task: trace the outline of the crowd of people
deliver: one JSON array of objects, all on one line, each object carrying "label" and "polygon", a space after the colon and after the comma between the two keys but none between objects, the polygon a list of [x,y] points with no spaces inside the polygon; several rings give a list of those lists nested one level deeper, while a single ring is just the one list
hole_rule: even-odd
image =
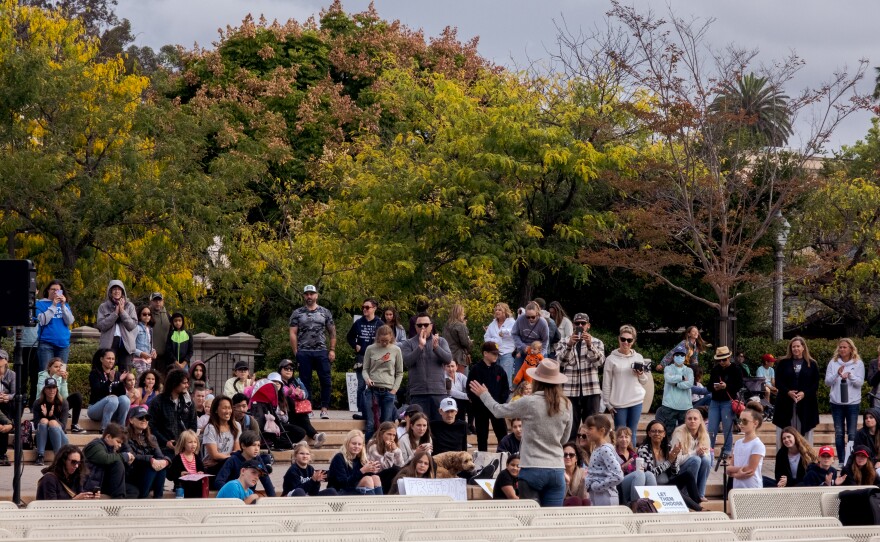
[{"label": "crowd of people", "polygon": [[[857,427],[863,382],[880,385],[876,359],[867,370],[853,341],[842,338],[825,371],[835,429],[835,446],[812,447],[813,431],[819,421],[817,392],[823,381],[804,338],[793,337],[783,358],[764,355],[755,377],[759,382],[756,400],[740,401],[751,372],[725,345],[714,348],[708,378],[703,378],[698,356],[709,349],[695,326],[654,368],[663,374],[662,403],[642,435],[638,430],[652,365],[636,350],[637,331],[630,325],[621,325],[613,351],[590,333],[590,317],[581,311],[570,318],[561,305],[536,299],[514,314],[506,303],[497,303],[476,357],[463,306],[454,304],[441,330],[426,310],[419,310],[404,329],[397,312],[368,297],[345,339],[354,350],[358,389],[358,419],[365,419],[365,432],[351,430],[326,472],[311,466],[311,449],[322,447],[326,437],[311,425],[312,416],[329,417],[331,363],[335,360],[336,330],[332,312],[318,304],[318,288],[305,286],[302,305],[290,315],[290,345],[295,358],[282,360],[266,378],[255,380],[246,362],[237,362],[231,376],[217,380],[204,363],[192,360],[193,344],[182,313],[167,314],[162,293],[152,293],[149,304],[136,310],[120,281],[111,281],[97,315],[102,338],[89,375],[90,401],[86,407],[79,393],[69,393],[66,366],[73,315],[60,281],[51,281],[38,305],[37,337],[21,339],[25,355],[36,355],[32,407],[38,465],[48,445],[57,453],[39,483],[38,498],[162,497],[167,479],[187,497],[205,496],[208,488],[252,503],[258,483],[267,496],[277,495],[271,480],[272,451],[293,450],[293,462],[284,477],[283,496],[393,494],[401,477],[435,477],[441,455],[468,451],[468,433],[476,433],[478,451],[487,453],[490,428],[507,460],[500,472],[461,473],[462,477],[497,476],[494,498],[532,498],[547,506],[627,504],[638,499],[636,486],[676,485],[690,508],[700,511],[710,469],[717,455],[725,464],[733,487],[789,487],[799,485],[875,484],[880,470],[880,408],[871,408]],[[15,384],[5,351],[0,352],[0,433],[13,429],[9,400]],[[757,431],[769,416],[778,430],[774,478],[761,473],[766,452]],[[68,444],[65,427],[81,433],[78,423],[81,409],[101,426],[101,434],[81,450]],[[402,422],[397,420],[404,371],[408,376]]]}]

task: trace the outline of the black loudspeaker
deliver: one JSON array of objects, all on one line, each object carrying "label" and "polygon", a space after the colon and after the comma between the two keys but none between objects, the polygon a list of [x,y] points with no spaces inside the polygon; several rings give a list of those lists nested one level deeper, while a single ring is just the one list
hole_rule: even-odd
[{"label": "black loudspeaker", "polygon": [[36,270],[33,263],[29,260],[0,260],[0,326],[34,326],[36,317]]}]

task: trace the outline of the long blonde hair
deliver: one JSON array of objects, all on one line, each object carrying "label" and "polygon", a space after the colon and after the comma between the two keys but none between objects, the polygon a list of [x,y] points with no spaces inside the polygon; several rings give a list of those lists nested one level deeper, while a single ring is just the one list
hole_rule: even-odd
[{"label": "long blonde hair", "polygon": [[795,341],[800,342],[803,347],[803,358],[808,366],[809,366],[816,361],[811,357],[806,341],[803,337],[799,336],[794,336],[790,341],[788,345],[787,350],[786,359],[794,359],[792,351],[791,346]]},{"label": "long blonde hair", "polygon": [[354,429],[349,431],[346,435],[339,452],[342,456],[347,466],[351,468],[355,459],[358,459],[362,465],[367,463],[366,450],[366,441],[363,445],[360,452],[357,456],[351,455],[348,450],[348,446],[351,440],[355,438],[359,438],[364,442],[364,434],[359,430]]},{"label": "long blonde hair", "polygon": [[[797,429],[789,425],[782,430],[781,435],[787,433],[792,435],[795,441],[795,445],[801,458],[801,463],[804,467],[806,469],[810,464],[818,462],[818,456],[813,448]],[[780,444],[782,440],[780,437]]]},{"label": "long blonde hair", "polygon": [[464,322],[465,318],[465,312],[464,308],[461,304],[457,303],[452,306],[450,311],[447,323],[451,324],[459,322]]},{"label": "long blonde hair", "polygon": [[197,434],[191,430],[186,430],[181,432],[178,438],[174,448],[175,453],[178,455],[182,454],[186,447],[186,444],[190,441],[196,441],[196,448],[193,454],[198,455],[201,447],[200,440]]},{"label": "long blonde hair", "polygon": [[[851,350],[851,356],[850,361],[861,361],[861,358],[858,352],[858,350],[853,340],[849,338],[842,338],[838,341],[838,345],[843,342],[847,343]],[[835,351],[835,359],[840,358]]]},{"label": "long blonde hair", "polygon": [[559,384],[548,384],[535,379],[533,382],[533,395],[540,391],[544,391],[544,396],[547,407],[547,412],[548,416],[554,416],[560,413],[563,409],[570,410],[570,400],[566,397],[562,391],[562,386]]},{"label": "long blonde hair", "polygon": [[692,413],[696,413],[700,418],[700,422],[697,429],[697,433],[696,437],[692,436],[685,423],[681,425],[674,430],[671,441],[673,444],[677,442],[681,444],[683,452],[690,451],[695,441],[702,447],[709,448],[709,436],[705,426],[702,422],[702,415],[700,411],[696,409],[691,409],[686,412],[685,418]]}]

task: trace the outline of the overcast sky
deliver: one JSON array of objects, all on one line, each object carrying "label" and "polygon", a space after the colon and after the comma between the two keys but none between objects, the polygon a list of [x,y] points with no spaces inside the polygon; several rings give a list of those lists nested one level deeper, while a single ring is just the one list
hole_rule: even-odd
[{"label": "overcast sky", "polygon": [[[793,50],[807,62],[787,92],[792,96],[807,86],[817,86],[836,69],[846,65],[853,69],[861,58],[869,59],[871,68],[861,86],[863,92],[873,89],[874,66],[880,66],[880,41],[876,38],[880,3],[875,0],[853,0],[838,3],[825,0],[738,0],[670,0],[669,4],[677,15],[715,18],[708,39],[718,47],[731,43],[760,49],[762,61],[769,62],[783,58]],[[463,41],[479,35],[479,53],[496,63],[507,66],[523,66],[530,60],[545,59],[554,45],[556,34],[554,23],[564,17],[570,27],[590,27],[603,18],[610,6],[608,0],[445,0],[430,2],[418,0],[377,0],[375,4],[380,16],[386,19],[398,19],[410,27],[423,29],[428,36],[435,36],[446,26],[456,26]],[[119,0],[117,15],[130,19],[139,44],[157,48],[168,43],[209,47],[218,37],[217,29],[237,25],[247,13],[283,21],[291,18],[302,21],[328,5],[330,1],[300,0]],[[864,136],[870,126],[870,114],[865,112],[849,118],[832,137],[832,148],[851,143]],[[643,10],[650,6],[665,14],[667,2],[628,1]],[[346,0],[343,7],[350,12],[363,11],[369,2]]]}]

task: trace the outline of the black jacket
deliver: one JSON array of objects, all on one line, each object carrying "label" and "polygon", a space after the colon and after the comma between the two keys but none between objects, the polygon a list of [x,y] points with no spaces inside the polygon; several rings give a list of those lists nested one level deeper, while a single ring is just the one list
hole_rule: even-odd
[{"label": "black jacket", "polygon": [[[740,368],[732,363],[725,368],[716,362],[711,370],[709,383],[707,387],[710,391],[713,401],[722,402],[729,401],[737,399],[737,394],[743,385],[742,372]],[[714,389],[714,383],[724,382],[727,388],[716,390]]]},{"label": "black jacket", "polygon": [[778,482],[782,476],[786,476],[787,480],[786,487],[793,487],[798,485],[802,482],[806,472],[803,459],[798,463],[797,473],[792,473],[788,459],[788,450],[783,446],[777,451],[774,475],[776,481]]},{"label": "black jacket", "polygon": [[471,408],[482,413],[488,411],[480,399],[470,391],[470,384],[473,380],[487,387],[490,394],[499,404],[503,404],[507,402],[509,395],[509,389],[508,376],[503,368],[496,363],[489,365],[483,362],[479,362],[471,365],[467,382],[467,395],[471,402]]},{"label": "black jacket", "polygon": [[[790,425],[795,409],[801,425],[800,432],[805,434],[815,428],[819,421],[818,399],[817,395],[820,379],[820,375],[817,362],[813,361],[808,364],[805,360],[799,374],[795,373],[793,360],[789,358],[783,358],[776,363],[776,386],[778,390],[773,422],[778,427],[785,427]],[[796,406],[793,400],[787,393],[792,390],[804,392],[804,397]]]},{"label": "black jacket", "polygon": [[176,441],[182,431],[189,429],[193,431],[197,430],[195,407],[189,394],[185,393],[179,396],[176,406],[169,395],[163,394],[154,398],[150,405],[149,412],[151,416],[150,427],[153,434],[161,447],[167,447],[167,442],[171,440]]},{"label": "black jacket", "polygon": [[126,465],[126,469],[127,475],[131,475],[135,468],[139,466],[144,467],[151,468],[151,459],[164,460],[166,457],[161,450],[155,436],[150,435],[149,441],[143,432],[137,440],[129,438],[122,447],[122,451],[126,451],[134,455],[135,459],[133,463]]},{"label": "black jacket", "polygon": [[[188,474],[185,469],[180,455],[178,453],[171,461],[171,463],[167,470],[167,479],[176,483],[181,476]],[[200,456],[200,452],[195,454],[196,468],[197,472],[204,472],[205,468]]]},{"label": "black jacket", "polygon": [[802,481],[799,485],[803,487],[808,487],[821,486],[825,485],[825,479],[828,473],[832,473],[832,486],[838,477],[837,470],[832,467],[828,469],[823,469],[816,463],[811,463],[808,467],[805,475]]},{"label": "black jacket", "polygon": [[112,380],[102,369],[94,369],[89,373],[90,395],[89,404],[94,404],[111,394],[117,396],[125,395],[125,388],[123,383],[119,381],[120,372],[115,370],[111,371],[113,376]]},{"label": "black jacket", "polygon": [[71,500],[72,498],[65,488],[65,485],[76,495],[82,492],[82,487],[80,478],[77,474],[73,479],[61,481],[53,472],[48,472],[39,480],[36,495],[36,500]]},{"label": "black jacket", "polygon": [[315,468],[310,465],[303,469],[293,462],[285,474],[283,480],[283,496],[286,496],[295,489],[300,488],[311,496],[317,495],[322,484],[311,479],[315,472]]}]

